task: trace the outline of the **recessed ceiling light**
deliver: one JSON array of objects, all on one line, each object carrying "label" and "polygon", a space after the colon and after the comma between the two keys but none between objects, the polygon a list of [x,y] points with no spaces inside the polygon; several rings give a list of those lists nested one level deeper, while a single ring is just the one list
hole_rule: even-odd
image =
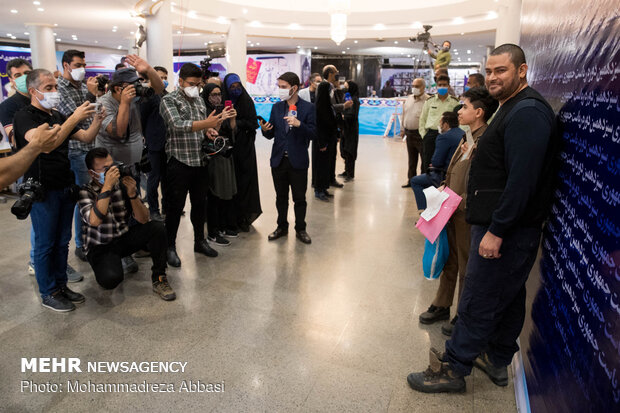
[{"label": "recessed ceiling light", "polygon": [[9,37],[13,36],[12,33],[7,33],[7,37]]},{"label": "recessed ceiling light", "polygon": [[41,4],[40,1],[33,1],[33,4],[36,5],[40,5]]},{"label": "recessed ceiling light", "polygon": [[258,46],[261,44],[258,42],[255,44]]},{"label": "recessed ceiling light", "polygon": [[219,24],[229,24],[230,22],[225,17],[221,16],[217,18],[216,22]]},{"label": "recessed ceiling light", "polygon": [[18,12],[19,11],[15,9],[11,9],[10,12],[14,14],[17,14]]},{"label": "recessed ceiling light", "polygon": [[345,54],[346,52],[347,51],[342,51],[342,54]]},{"label": "recessed ceiling light", "polygon": [[347,50],[350,50],[350,47],[347,47]]},{"label": "recessed ceiling light", "polygon": [[181,34],[183,32],[181,30],[177,30],[177,34]]},{"label": "recessed ceiling light", "polygon": [[30,33],[28,32],[24,32],[24,35],[30,35]]},{"label": "recessed ceiling light", "polygon": [[96,41],[95,39],[94,43],[98,43],[97,39]]},{"label": "recessed ceiling light", "polygon": [[496,19],[498,16],[497,12],[493,11],[489,11],[487,15],[487,19]]},{"label": "recessed ceiling light", "polygon": [[259,21],[255,20],[251,22],[248,24],[252,27],[262,27],[262,23]]},{"label": "recessed ceiling light", "polygon": [[212,41],[208,41],[208,44],[212,44],[213,42]]},{"label": "recessed ceiling light", "polygon": [[192,10],[188,12],[187,15],[190,18],[197,18],[197,12],[193,10]]},{"label": "recessed ceiling light", "polygon": [[120,49],[118,50],[122,49],[122,47],[120,44],[118,47],[117,45],[117,49]]},{"label": "recessed ceiling light", "polygon": [[467,54],[472,54],[472,51],[471,50],[467,50]]},{"label": "recessed ceiling light", "polygon": [[45,9],[40,7],[36,9],[40,12],[43,12],[44,10]]},{"label": "recessed ceiling light", "polygon": [[407,54],[407,57],[411,57],[410,53],[408,56]]},{"label": "recessed ceiling light", "polygon": [[61,39],[59,38],[57,38],[56,41],[61,41]]},{"label": "recessed ceiling light", "polygon": [[383,30],[385,29],[385,25],[380,23],[376,24],[373,27],[374,30]]},{"label": "recessed ceiling light", "polygon": [[411,28],[416,29],[422,29],[423,27],[422,23],[418,21],[417,21],[413,23],[412,22]]},{"label": "recessed ceiling light", "polygon": [[462,32],[461,31],[461,35],[464,35],[466,33]]},{"label": "recessed ceiling light", "polygon": [[315,46],[314,49],[315,50],[317,50],[319,48]]},{"label": "recessed ceiling light", "polygon": [[299,45],[297,45],[298,50],[300,48],[302,47]]},{"label": "recessed ceiling light", "polygon": [[57,27],[59,25],[56,23],[55,22],[54,27]]},{"label": "recessed ceiling light", "polygon": [[248,13],[248,9],[244,8],[242,11],[243,14],[247,14]]},{"label": "recessed ceiling light", "polygon": [[468,58],[468,61],[471,61],[471,58]]},{"label": "recessed ceiling light", "polygon": [[112,29],[112,32],[117,32],[117,29]]},{"label": "recessed ceiling light", "polygon": [[136,33],[133,31],[131,31],[130,34],[133,35]]},{"label": "recessed ceiling light", "polygon": [[204,45],[208,45],[208,42],[204,42]]},{"label": "recessed ceiling light", "polygon": [[458,25],[462,24],[464,23],[464,19],[461,17],[457,17],[453,19],[453,24]]},{"label": "recessed ceiling light", "polygon": [[398,44],[398,41],[394,41],[394,44]]},{"label": "recessed ceiling light", "polygon": [[55,32],[52,34],[55,36],[58,34]]},{"label": "recessed ceiling light", "polygon": [[249,44],[252,42],[249,40],[246,42]]}]

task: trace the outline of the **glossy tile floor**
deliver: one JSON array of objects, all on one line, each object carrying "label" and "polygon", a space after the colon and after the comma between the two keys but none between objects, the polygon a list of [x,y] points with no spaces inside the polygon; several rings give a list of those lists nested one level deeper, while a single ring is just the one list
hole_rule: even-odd
[{"label": "glossy tile floor", "polygon": [[[1,244],[0,273],[0,411],[90,412],[133,411],[266,412],[516,412],[513,386],[498,388],[476,369],[467,380],[468,392],[462,395],[428,395],[412,392],[406,382],[407,373],[427,368],[429,346],[444,347],[439,325],[421,326],[417,316],[428,307],[438,284],[424,279],[421,270],[423,238],[414,227],[415,202],[411,191],[399,188],[406,178],[406,147],[401,141],[364,136],[360,143],[357,179],[336,191],[333,203],[317,202],[308,188],[308,231],[313,241],[309,247],[296,240],[293,233],[273,243],[266,240],[276,224],[275,198],[268,161],[271,144],[259,136],[257,142],[263,213],[250,233],[243,234],[214,259],[193,255],[190,219],[182,219],[178,249],[183,266],[168,273],[179,299],[166,303],[151,293],[148,258],[139,260],[141,272],[131,275],[115,291],[102,291],[95,282],[90,267],[74,258],[72,246],[69,262],[85,274],[85,281],[70,286],[87,296],[87,301],[70,314],[57,314],[41,307],[34,278],[27,274],[29,222],[16,221],[9,211],[11,202],[0,205]],[[186,373],[21,373],[21,357],[80,357],[84,368],[88,361],[187,361]],[[20,393],[20,380],[65,383],[69,380],[102,383],[174,382],[176,393],[68,393],[66,383],[62,393]],[[180,382],[192,379],[204,383],[225,381],[225,393],[178,393]],[[343,169],[339,158],[338,171]]]}]

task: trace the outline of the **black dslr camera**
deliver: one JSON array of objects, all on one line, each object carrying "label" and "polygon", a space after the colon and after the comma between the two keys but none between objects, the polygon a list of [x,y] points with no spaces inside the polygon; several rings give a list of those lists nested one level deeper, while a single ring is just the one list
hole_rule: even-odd
[{"label": "black dslr camera", "polygon": [[215,72],[210,70],[210,69],[212,58],[211,56],[207,55],[200,63],[200,65],[202,73],[202,80],[205,81],[211,77],[219,77],[219,72]]},{"label": "black dslr camera", "polygon": [[132,165],[127,165],[122,162],[115,161],[110,167],[105,168],[105,173],[107,173],[109,169],[115,166],[118,168],[121,178],[127,176],[134,178],[138,177],[142,173],[148,173],[152,170],[151,164],[146,154],[143,154],[139,162]]},{"label": "black dslr camera", "polygon": [[100,92],[105,93],[106,91],[106,86],[108,85],[109,81],[109,77],[104,75],[102,75],[96,77],[97,81],[97,88]]},{"label": "black dslr camera", "polygon": [[30,178],[18,186],[19,199],[15,202],[11,208],[11,212],[20,220],[26,219],[31,211],[33,202],[43,201],[45,197],[45,192],[43,186],[37,181],[32,178]]},{"label": "black dslr camera", "polygon": [[205,159],[210,159],[213,157],[218,155],[229,156],[232,152],[233,145],[228,138],[221,136],[217,136],[214,140],[206,139],[202,142],[201,148]]},{"label": "black dslr camera", "polygon": [[150,87],[147,87],[143,86],[139,80],[134,81],[130,84],[133,85],[135,89],[136,95],[138,97],[142,97],[151,98],[155,93],[154,89]]}]

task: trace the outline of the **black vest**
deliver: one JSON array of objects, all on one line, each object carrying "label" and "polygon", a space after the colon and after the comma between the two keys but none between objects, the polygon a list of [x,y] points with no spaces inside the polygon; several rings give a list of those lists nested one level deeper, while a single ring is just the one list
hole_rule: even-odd
[{"label": "black vest", "polygon": [[[501,106],[491,123],[479,140],[472,161],[469,176],[467,192],[466,221],[474,225],[490,226],[493,213],[498,207],[507,182],[508,175],[505,164],[504,135],[506,125],[512,116],[511,112],[519,102],[529,99],[534,99],[540,101],[549,109],[550,115],[554,117],[552,108],[539,93],[530,87],[527,87]],[[540,227],[550,209],[557,165],[558,143],[556,122],[553,121],[550,138],[545,157],[544,165],[534,194],[528,202],[524,213],[518,220],[518,227]]]}]

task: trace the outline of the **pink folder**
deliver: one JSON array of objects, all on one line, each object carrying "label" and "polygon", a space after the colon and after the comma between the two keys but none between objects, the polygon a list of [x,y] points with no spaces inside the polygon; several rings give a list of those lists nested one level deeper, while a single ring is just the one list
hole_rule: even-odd
[{"label": "pink folder", "polygon": [[422,218],[420,218],[416,224],[416,226],[425,237],[433,244],[455,211],[462,200],[462,197],[453,192],[449,187],[445,187],[444,192],[448,194],[449,196],[443,203],[438,214],[429,221]]}]

